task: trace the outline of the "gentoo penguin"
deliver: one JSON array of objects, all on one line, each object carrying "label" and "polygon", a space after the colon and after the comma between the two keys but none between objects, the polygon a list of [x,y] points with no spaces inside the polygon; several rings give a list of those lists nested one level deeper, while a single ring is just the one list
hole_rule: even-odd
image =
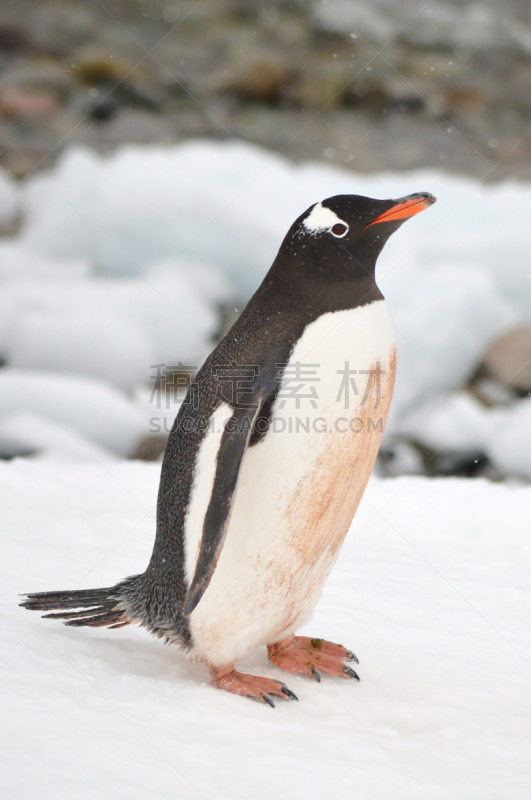
[{"label": "gentoo penguin", "polygon": [[178,413],[163,460],[157,508],[157,532],[153,553],[145,573],[127,578],[111,588],[27,594],[23,607],[48,612],[47,617],[65,620],[67,625],[117,628],[137,622],[153,634],[180,645],[190,658],[209,666],[213,686],[273,705],[273,697],[297,699],[283,682],[238,672],[233,664],[266,644],[269,659],[280,669],[320,680],[321,674],[360,679],[346,661],[358,661],[346,647],[320,639],[294,635],[310,617],[362,497],[377,454],[392,395],[395,371],[395,340],[390,312],[375,282],[375,263],[386,241],[406,219],[429,207],[436,199],[426,192],[394,200],[378,200],[360,196],[338,195],[313,205],[292,224],[266,277],[235,324],[205,362]]}]

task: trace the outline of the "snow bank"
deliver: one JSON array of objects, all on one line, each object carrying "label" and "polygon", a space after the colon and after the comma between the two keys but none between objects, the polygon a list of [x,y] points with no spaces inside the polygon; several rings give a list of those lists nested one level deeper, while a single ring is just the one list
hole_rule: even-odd
[{"label": "snow bank", "polygon": [[489,185],[428,171],[405,174],[362,175],[321,164],[294,165],[256,146],[235,142],[192,141],[173,147],[126,147],[107,157],[79,148],[68,149],[47,176],[28,179],[17,194],[26,221],[18,238],[0,244],[0,354],[9,365],[24,369],[46,368],[95,376],[130,392],[148,379],[151,364],[178,361],[199,366],[209,350],[219,323],[219,307],[231,300],[241,308],[266,273],[291,222],[312,203],[339,192],[394,198],[423,189],[434,193],[439,200],[433,208],[409,221],[388,243],[378,264],[378,281],[391,306],[396,325],[399,348],[398,378],[388,436],[398,431],[407,416],[424,403],[453,392],[475,369],[483,353],[497,336],[517,324],[531,323],[531,270],[527,229],[531,187],[517,182]]},{"label": "snow bank", "polygon": [[36,456],[40,459],[64,461],[64,460],[104,462],[117,457],[112,451],[97,445],[95,441],[86,437],[76,428],[52,418],[45,414],[22,410],[11,415],[0,417],[0,457],[8,459],[20,456]]},{"label": "snow bank", "polygon": [[310,204],[335,193],[354,193],[393,198],[426,188],[435,193],[439,201],[429,212],[411,220],[390,240],[380,260],[380,282],[386,287],[407,281],[409,268],[416,265],[427,271],[437,267],[479,267],[491,274],[506,296],[531,320],[531,272],[527,255],[527,214],[531,188],[516,182],[485,186],[473,181],[424,170],[405,174],[362,175],[321,164],[293,165],[282,158],[252,145],[236,142],[191,141],[175,147],[126,147],[106,158],[81,148],[69,149],[45,179],[38,176],[26,182],[21,192],[27,220],[20,244],[52,258],[89,258],[97,273],[137,275],[151,262],[166,259],[172,271],[183,257],[214,265],[232,278],[242,296],[249,297],[268,268],[288,227]]},{"label": "snow bank", "polygon": [[441,395],[428,400],[415,408],[396,425],[401,436],[414,440],[436,451],[446,448],[452,450],[484,451],[490,438],[493,427],[493,418],[497,419],[496,412],[484,408],[475,398],[463,391],[447,395]]},{"label": "snow bank", "polygon": [[286,680],[300,698],[299,703],[278,703],[274,710],[211,688],[205,667],[186,663],[179,653],[134,626],[115,631],[68,628],[17,608],[20,591],[107,586],[146,567],[153,541],[158,467],[136,462],[65,467],[20,461],[0,465],[2,487],[0,557],[3,567],[0,690],[4,707],[0,737],[4,794],[18,800],[88,798],[247,800],[251,797],[319,800],[329,795],[378,800],[465,798],[472,800],[527,800],[530,794],[531,696],[529,692],[530,630],[529,572],[531,564],[528,518],[531,490],[477,481],[409,479],[372,481],[306,634],[326,637],[352,647],[360,659],[360,684],[324,677],[320,684],[283,674],[269,664],[262,650],[240,666],[253,673]]},{"label": "snow bank", "polygon": [[[67,375],[45,372],[10,369],[0,371],[0,455],[9,456],[18,454],[8,450],[20,441],[20,447],[32,449],[31,430],[35,430],[35,419],[43,419],[42,433],[32,440],[35,450],[48,449],[66,451],[63,440],[74,440],[70,449],[72,454],[76,437],[76,432],[80,434],[77,451],[84,446],[84,437],[123,456],[131,456],[136,443],[145,432],[145,415],[120,392],[108,384],[85,376]],[[31,423],[26,438],[22,438],[20,413],[30,414]],[[55,426],[61,426],[63,433],[61,442],[55,443],[52,436]],[[96,450],[89,449],[89,454],[96,455]]]},{"label": "snow bank", "polygon": [[0,350],[9,364],[16,367],[65,370],[101,377],[122,388],[129,389],[150,376],[150,365],[163,361],[173,363],[179,359],[194,365],[201,364],[211,348],[211,336],[218,323],[214,309],[205,302],[192,281],[179,276],[161,273],[150,279],[112,280],[98,279],[57,282],[38,280],[18,282],[11,285],[0,300]]},{"label": "snow bank", "polygon": [[531,479],[531,398],[527,398],[507,409],[502,409],[495,412],[496,425],[491,432],[485,449],[495,465],[503,474],[519,474]]},{"label": "snow bank", "polygon": [[[510,403],[503,407],[485,407],[469,393],[460,391],[431,398],[420,404],[399,419],[386,431],[384,440],[385,446],[396,437],[406,440],[405,456],[409,451],[406,441],[413,441],[425,446],[437,453],[443,451],[465,452],[486,455],[500,474],[515,477],[519,475],[531,480],[531,397]],[[421,468],[420,462],[413,460],[410,467],[406,462],[395,471],[417,473]]]},{"label": "snow bank", "polygon": [[425,399],[426,395],[433,396],[457,387],[474,372],[486,348],[499,334],[512,327],[518,318],[515,308],[500,296],[491,277],[477,267],[458,267],[450,265],[426,270],[421,267],[411,270],[403,283],[393,282],[386,293],[395,321],[400,366],[397,375],[395,394],[393,401],[391,427],[395,418]]}]

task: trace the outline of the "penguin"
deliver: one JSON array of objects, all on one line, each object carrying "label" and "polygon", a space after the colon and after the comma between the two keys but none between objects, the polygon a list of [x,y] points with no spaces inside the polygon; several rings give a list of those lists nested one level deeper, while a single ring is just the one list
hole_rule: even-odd
[{"label": "penguin", "polygon": [[22,606],[69,625],[117,628],[137,623],[156,636],[178,645],[190,659],[207,665],[214,687],[274,706],[274,698],[298,699],[283,681],[238,672],[234,664],[265,644],[269,660],[282,670],[320,680],[322,674],[360,680],[350,663],[360,663],[351,650],[323,639],[295,635],[298,628],[309,620],[359,505],[377,455],[392,396],[396,364],[395,334],[389,310],[375,280],[375,263],[387,240],[406,220],[435,203],[435,196],[423,192],[388,201],[353,195],[337,195],[311,205],[290,228],[267,275],[237,321],[201,367],[178,412],[163,459],[157,505],[157,528],[153,552],[146,570],[109,588],[26,594]]}]

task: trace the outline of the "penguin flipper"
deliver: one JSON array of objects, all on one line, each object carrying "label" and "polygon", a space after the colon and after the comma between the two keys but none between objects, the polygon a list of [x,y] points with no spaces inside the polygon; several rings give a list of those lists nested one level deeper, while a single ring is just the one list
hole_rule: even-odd
[{"label": "penguin flipper", "polygon": [[217,456],[216,471],[209,503],[204,519],[200,546],[194,574],[185,599],[183,610],[185,615],[189,615],[200,601],[210,582],[223,546],[229,523],[235,491],[243,459],[262,403],[258,402],[257,406],[252,408],[237,408],[228,422],[222,435]]}]

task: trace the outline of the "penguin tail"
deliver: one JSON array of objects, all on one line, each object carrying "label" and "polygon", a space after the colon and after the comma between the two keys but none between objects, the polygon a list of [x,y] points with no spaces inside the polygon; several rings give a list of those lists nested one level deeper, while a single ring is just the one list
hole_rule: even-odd
[{"label": "penguin tail", "polygon": [[123,594],[124,584],[130,583],[131,579],[111,588],[51,592],[31,593],[22,596],[26,598],[19,604],[23,607],[30,610],[52,612],[44,614],[44,618],[59,619],[69,626],[81,626],[119,628],[128,625],[133,621],[129,616],[127,612]]}]

